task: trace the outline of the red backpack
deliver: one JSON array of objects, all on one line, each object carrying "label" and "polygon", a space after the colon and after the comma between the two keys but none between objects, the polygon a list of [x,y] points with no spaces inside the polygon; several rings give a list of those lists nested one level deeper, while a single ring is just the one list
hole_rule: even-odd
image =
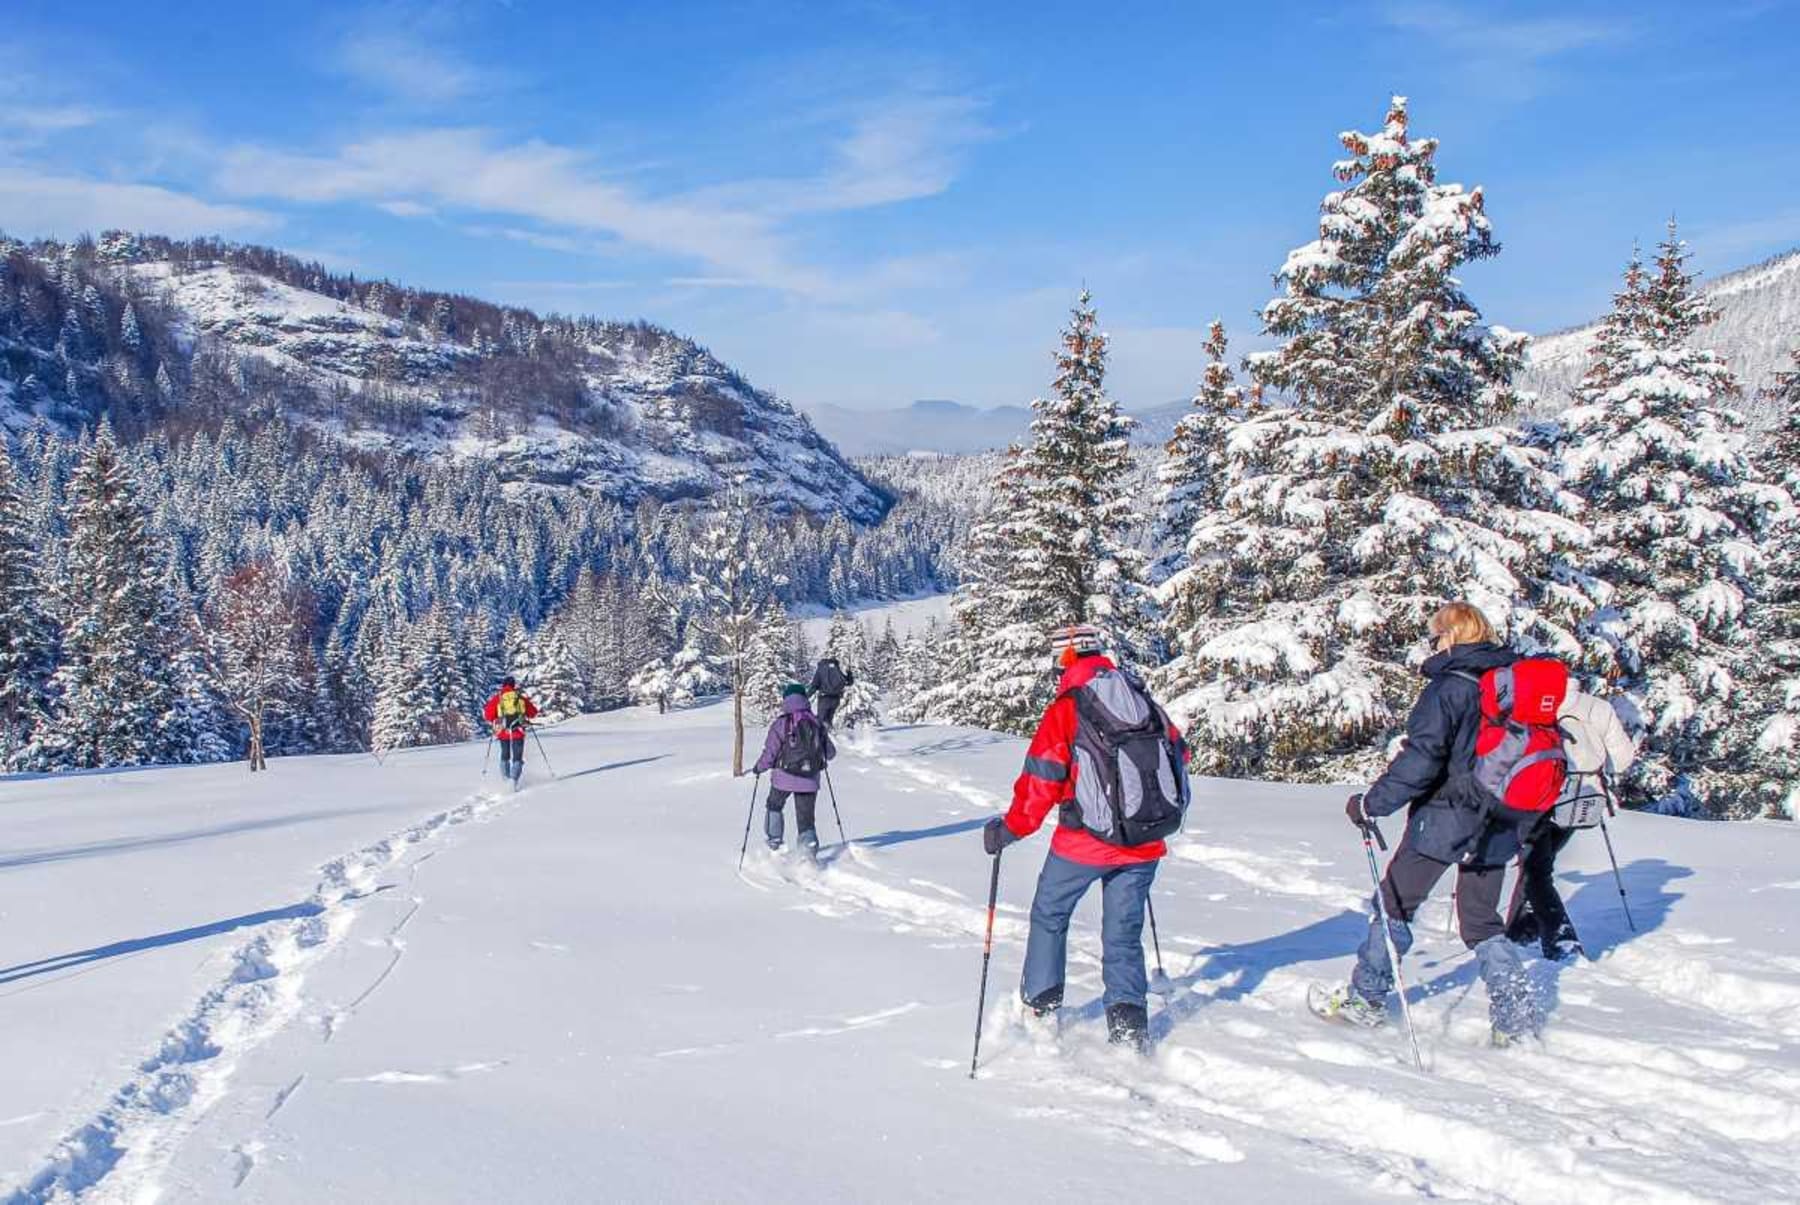
[{"label": "red backpack", "polygon": [[1569,772],[1564,734],[1558,725],[1558,713],[1569,689],[1569,670],[1560,660],[1539,658],[1522,660],[1480,675],[1456,673],[1479,686],[1481,719],[1469,779],[1475,803],[1496,821],[1522,823],[1534,822],[1549,813],[1561,798]]}]

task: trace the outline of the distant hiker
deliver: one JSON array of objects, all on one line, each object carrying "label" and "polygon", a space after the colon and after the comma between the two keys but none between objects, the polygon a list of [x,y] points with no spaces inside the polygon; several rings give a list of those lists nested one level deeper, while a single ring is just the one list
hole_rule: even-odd
[{"label": "distant hiker", "polygon": [[1509,909],[1506,933],[1509,939],[1520,944],[1538,943],[1546,959],[1560,960],[1581,949],[1580,941],[1554,883],[1556,858],[1578,830],[1598,824],[1611,802],[1613,777],[1625,772],[1635,760],[1636,749],[1612,705],[1603,699],[1571,688],[1558,713],[1568,760],[1568,781],[1558,806],[1526,835],[1520,874]]},{"label": "distant hiker", "polygon": [[[1410,922],[1448,868],[1457,867],[1457,911],[1463,943],[1475,953],[1489,997],[1494,1043],[1501,1046],[1537,1029],[1536,1011],[1520,956],[1506,935],[1497,907],[1506,865],[1520,848],[1520,822],[1474,803],[1468,781],[1474,776],[1486,674],[1516,665],[1557,665],[1552,662],[1521,662],[1517,654],[1499,643],[1490,621],[1471,603],[1453,603],[1436,612],[1428,629],[1438,651],[1420,666],[1427,683],[1409,718],[1405,741],[1394,761],[1366,793],[1349,797],[1345,813],[1360,829],[1403,808],[1409,809],[1403,834],[1380,885],[1395,950],[1402,958],[1413,942]],[[1373,917],[1348,986],[1312,1002],[1320,1015],[1364,1026],[1382,1025],[1394,976],[1378,919]]]},{"label": "distant hiker", "polygon": [[1180,828],[1189,797],[1183,737],[1139,682],[1104,655],[1101,633],[1085,624],[1060,628],[1051,641],[1055,667],[1060,673],[1056,697],[1045,713],[1030,744],[1008,814],[988,821],[982,839],[990,856],[1037,830],[1054,807],[1059,821],[1036,887],[1021,986],[1023,1003],[1040,1018],[1052,1015],[1063,1003],[1068,929],[1072,914],[1090,885],[1101,882],[1104,1002],[1110,1041],[1143,1049],[1147,1042],[1147,981],[1142,936],[1147,900],[1165,846],[1163,838]]},{"label": "distant hiker", "polygon": [[535,703],[519,689],[514,677],[507,675],[498,691],[487,700],[483,713],[500,745],[502,774],[517,784],[522,772],[527,723],[539,714]]},{"label": "distant hiker", "polygon": [[843,668],[836,657],[827,655],[818,662],[810,685],[804,693],[819,698],[818,718],[826,727],[831,727],[845,691],[855,682],[853,673]]},{"label": "distant hiker", "polygon": [[784,834],[783,808],[791,795],[796,804],[797,843],[816,859],[819,842],[816,835],[815,814],[820,777],[837,752],[826,728],[810,708],[807,689],[796,682],[784,686],[780,712],[769,728],[762,754],[754,766],[755,773],[771,773],[765,831],[770,850],[780,851]]}]

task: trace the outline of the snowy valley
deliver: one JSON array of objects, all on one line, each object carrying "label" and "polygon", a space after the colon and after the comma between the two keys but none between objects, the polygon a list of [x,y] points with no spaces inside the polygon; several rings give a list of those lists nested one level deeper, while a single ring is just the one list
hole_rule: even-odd
[{"label": "snowy valley", "polygon": [[825,865],[816,871],[757,848],[734,874],[751,782],[728,775],[729,708],[715,703],[658,717],[652,708],[578,719],[545,731],[517,795],[483,777],[479,742],[366,757],[286,758],[253,781],[234,765],[5,781],[1,984],[8,1075],[0,1078],[0,1190],[8,1201],[397,1200],[1026,1201],[1110,1194],[1261,1201],[1441,1198],[1530,1203],[1765,1201],[1789,1197],[1800,1171],[1800,941],[1793,922],[1800,830],[1779,821],[1721,825],[1626,814],[1613,827],[1635,932],[1627,923],[1597,833],[1578,839],[1560,878],[1592,960],[1529,965],[1548,1022],[1541,1048],[1494,1053],[1470,957],[1447,932],[1447,890],[1421,915],[1411,982],[1429,1071],[1413,1071],[1398,1028],[1366,1034],[1323,1026],[1304,1011],[1306,984],[1340,980],[1366,923],[1367,867],[1333,790],[1206,779],[1155,888],[1168,992],[1151,1000],[1155,1052],[1147,1063],[1107,1046],[1098,1008],[1097,900],[1078,914],[1061,1033],[1028,1032],[1015,1000],[1019,959],[1043,838],[1006,851],[981,1076],[967,1079],[987,880],[978,826],[1007,800],[1024,742],[976,730],[919,725],[867,730],[848,740],[832,779],[849,845],[826,815]]}]

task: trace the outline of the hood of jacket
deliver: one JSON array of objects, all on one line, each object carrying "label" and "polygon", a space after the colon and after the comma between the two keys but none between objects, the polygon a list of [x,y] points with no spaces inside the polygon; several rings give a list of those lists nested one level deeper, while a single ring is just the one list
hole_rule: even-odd
[{"label": "hood of jacket", "polygon": [[1458,673],[1464,673],[1479,676],[1488,670],[1510,665],[1519,659],[1515,651],[1503,645],[1490,642],[1460,644],[1430,657],[1420,666],[1420,673],[1427,678],[1435,679]]},{"label": "hood of jacket", "polygon": [[780,711],[782,715],[811,714],[810,702],[804,694],[793,694],[785,697],[781,702]]}]

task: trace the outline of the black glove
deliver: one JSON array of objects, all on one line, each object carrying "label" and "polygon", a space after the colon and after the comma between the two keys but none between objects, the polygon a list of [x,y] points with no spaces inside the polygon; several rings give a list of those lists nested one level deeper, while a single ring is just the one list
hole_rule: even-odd
[{"label": "black glove", "polygon": [[1345,812],[1346,816],[1361,830],[1367,829],[1372,823],[1364,808],[1364,796],[1359,793],[1350,796],[1346,803]]},{"label": "black glove", "polygon": [[1008,845],[1018,840],[1017,836],[1011,832],[1001,817],[994,817],[987,822],[983,829],[983,840],[984,850],[991,856],[996,856]]}]

